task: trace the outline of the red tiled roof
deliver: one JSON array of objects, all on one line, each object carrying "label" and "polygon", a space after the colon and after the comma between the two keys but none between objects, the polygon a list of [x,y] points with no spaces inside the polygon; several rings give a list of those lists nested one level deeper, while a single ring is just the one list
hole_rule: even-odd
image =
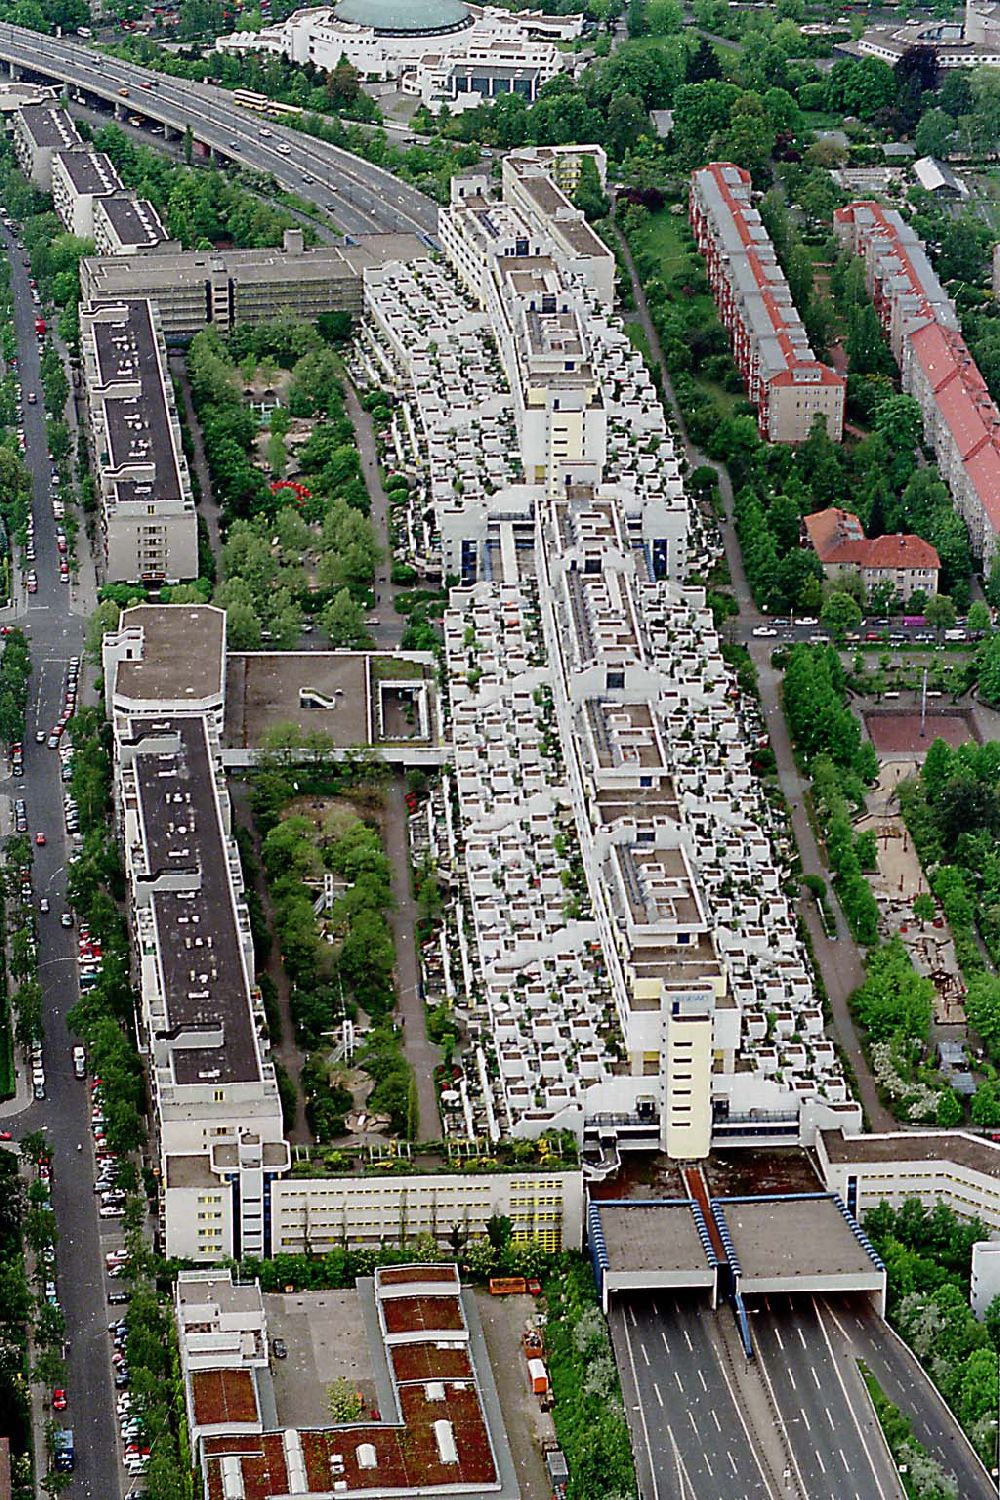
[{"label": "red tiled roof", "polygon": [[993,529],[1000,532],[1000,449],[993,443],[984,446],[966,462],[965,470]]},{"label": "red tiled roof", "polygon": [[869,568],[940,569],[940,560],[935,548],[918,536],[910,534],[882,535],[865,543],[866,553],[863,566]]},{"label": "red tiled roof", "polygon": [[850,564],[867,569],[936,569],[940,567],[939,557],[932,545],[915,535],[902,533],[865,540],[859,519],[852,513],[832,507],[805,517],[803,522],[814,550],[823,564]]},{"label": "red tiled roof", "polygon": [[851,549],[864,542],[864,534],[858,516],[836,507],[830,507],[825,510],[813,513],[804,518],[804,523],[811,545],[822,562],[844,562],[855,560],[849,554]]},{"label": "red tiled roof", "polygon": [[936,393],[957,374],[957,366],[951,344],[944,330],[938,323],[931,321],[910,335],[910,344],[926,376],[931,389]]},{"label": "red tiled roof", "polygon": [[224,1369],[194,1371],[191,1380],[195,1422],[199,1425],[211,1425],[227,1422],[231,1423],[252,1422],[260,1420],[254,1381],[248,1369]]},{"label": "red tiled roof", "polygon": [[775,376],[770,383],[776,385],[799,384],[794,371],[821,371],[821,379],[804,383],[846,387],[846,380],[834,370],[818,361],[810,349],[805,359],[790,339],[780,306],[774,295],[775,287],[788,287],[783,274],[779,272],[779,280],[767,272],[757,249],[763,246],[771,247],[770,238],[751,234],[745,215],[746,204],[735,195],[726,174],[736,173],[742,186],[748,190],[752,185],[750,173],[731,162],[714,162],[692,172],[693,179],[706,174],[712,177],[739,236],[745,253],[747,265],[754,278],[775,337],[780,346],[788,367],[786,371]]}]

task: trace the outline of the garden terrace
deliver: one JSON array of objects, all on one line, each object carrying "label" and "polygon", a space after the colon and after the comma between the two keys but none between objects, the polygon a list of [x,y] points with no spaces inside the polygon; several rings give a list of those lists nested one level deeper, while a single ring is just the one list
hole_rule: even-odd
[{"label": "garden terrace", "polygon": [[193,1407],[196,1424],[200,1426],[241,1424],[245,1423],[260,1424],[260,1416],[253,1376],[248,1369],[224,1369],[196,1370],[191,1377]]},{"label": "garden terrace", "polygon": [[459,1332],[464,1330],[465,1324],[460,1304],[455,1296],[423,1297],[383,1297],[381,1304],[386,1336],[417,1334],[427,1337],[440,1332]]}]

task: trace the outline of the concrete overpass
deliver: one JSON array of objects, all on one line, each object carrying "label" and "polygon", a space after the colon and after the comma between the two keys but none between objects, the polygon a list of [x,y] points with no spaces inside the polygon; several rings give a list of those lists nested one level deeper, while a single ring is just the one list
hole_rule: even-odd
[{"label": "concrete overpass", "polygon": [[340,148],[283,125],[267,122],[268,136],[261,135],[263,120],[236,104],[228,92],[216,86],[181,80],[123,61],[72,40],[52,38],[18,26],[0,22],[0,61],[16,78],[26,74],[61,84],[72,94],[109,102],[118,115],[136,114],[162,125],[167,133],[191,130],[194,140],[213,155],[273,177],[281,187],[322,208],[347,234],[388,231],[436,235],[438,205],[388,172]]}]

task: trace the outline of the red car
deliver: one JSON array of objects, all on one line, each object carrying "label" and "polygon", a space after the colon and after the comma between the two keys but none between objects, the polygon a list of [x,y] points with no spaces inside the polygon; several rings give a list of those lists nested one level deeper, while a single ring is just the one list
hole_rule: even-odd
[{"label": "red car", "polygon": [[12,1134],[9,1130],[0,1130],[0,1141],[4,1141],[8,1142],[13,1139]]},{"label": "red car", "polygon": [[42,847],[46,845],[47,840],[45,833],[39,832],[35,836],[35,842],[37,846]]},{"label": "red car", "polygon": [[68,1402],[65,1390],[61,1388],[56,1388],[53,1393],[52,1406],[55,1411],[63,1411],[67,1408]]}]

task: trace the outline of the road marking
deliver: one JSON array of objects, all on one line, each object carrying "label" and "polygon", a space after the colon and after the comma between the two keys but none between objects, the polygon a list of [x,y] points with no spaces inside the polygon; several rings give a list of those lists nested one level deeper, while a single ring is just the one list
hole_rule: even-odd
[{"label": "road marking", "polygon": [[663,1408],[664,1404],[663,1398],[658,1385],[654,1380],[653,1385],[653,1389],[660,1407]]},{"label": "road marking", "polygon": [[808,1346],[802,1328],[798,1325],[797,1330],[803,1350],[808,1348]]},{"label": "road marking", "polygon": [[713,1407],[711,1414],[716,1426],[717,1431],[721,1433],[721,1424],[717,1413]]},{"label": "road marking", "polygon": [[801,1411],[801,1415],[807,1431],[811,1431],[811,1428],[805,1408],[804,1407],[800,1409]]},{"label": "road marking", "polygon": [[689,1406],[687,1409],[687,1416],[691,1426],[697,1435],[698,1429],[692,1410]]},{"label": "road marking", "polygon": [[796,1382],[795,1381],[794,1376],[790,1368],[788,1370],[788,1378],[791,1386],[793,1390],[797,1390]]},{"label": "road marking", "polygon": [[679,1372],[675,1370],[674,1372],[674,1378],[679,1390],[683,1395],[684,1391],[684,1388],[680,1378]]},{"label": "road marking", "polygon": [[650,1367],[650,1360],[646,1348],[644,1344],[640,1344],[640,1349],[647,1367]]},{"label": "road marking", "polygon": [[697,1372],[703,1389],[706,1393],[708,1389],[703,1371],[699,1368]]},{"label": "road marking", "polygon": [[685,1328],[682,1331],[690,1353],[693,1352],[693,1345],[689,1334]]},{"label": "road marking", "polygon": [[[639,1390],[633,1350],[627,1320],[623,1319],[623,1329],[625,1336],[633,1387],[638,1404],[639,1416],[645,1444],[652,1487],[652,1500],[659,1500],[659,1490],[657,1476],[643,1402]],[[628,1311],[632,1311],[631,1304]]]},{"label": "road marking", "polygon": [[816,1457],[821,1469],[824,1474],[827,1472],[825,1464],[823,1460],[822,1455],[818,1448],[816,1450]]},{"label": "road marking", "polygon": [[846,1472],[850,1473],[850,1467],[847,1460],[842,1448],[838,1450],[845,1468]]},{"label": "road marking", "polygon": [[734,1475],[738,1475],[739,1471],[736,1463],[730,1450],[727,1450],[727,1457],[730,1463]]},{"label": "road marking", "polygon": [[668,1341],[665,1333],[661,1328],[660,1332],[663,1343],[665,1349],[668,1354],[670,1353],[670,1349]]},{"label": "road marking", "polygon": [[637,1327],[637,1321],[633,1307],[629,1303],[628,1310],[629,1316],[630,1316],[633,1328]]},{"label": "road marking", "polygon": [[835,1430],[835,1424],[829,1406],[826,1406],[825,1410],[831,1429]]},{"label": "road marking", "polygon": [[780,1348],[783,1352],[785,1347],[779,1328],[775,1326],[774,1330],[775,1337]]},{"label": "road marking", "polygon": [[886,1493],[883,1487],[875,1460],[870,1451],[864,1430],[852,1403],[851,1398],[841,1374],[827,1330],[818,1305],[817,1299],[813,1297],[812,1302],[817,1322],[829,1352],[834,1374],[839,1384],[873,1476],[881,1500],[886,1500]]},{"label": "road marking", "polygon": [[810,1369],[817,1389],[822,1391],[822,1385],[816,1371],[815,1366],[810,1365]]}]

